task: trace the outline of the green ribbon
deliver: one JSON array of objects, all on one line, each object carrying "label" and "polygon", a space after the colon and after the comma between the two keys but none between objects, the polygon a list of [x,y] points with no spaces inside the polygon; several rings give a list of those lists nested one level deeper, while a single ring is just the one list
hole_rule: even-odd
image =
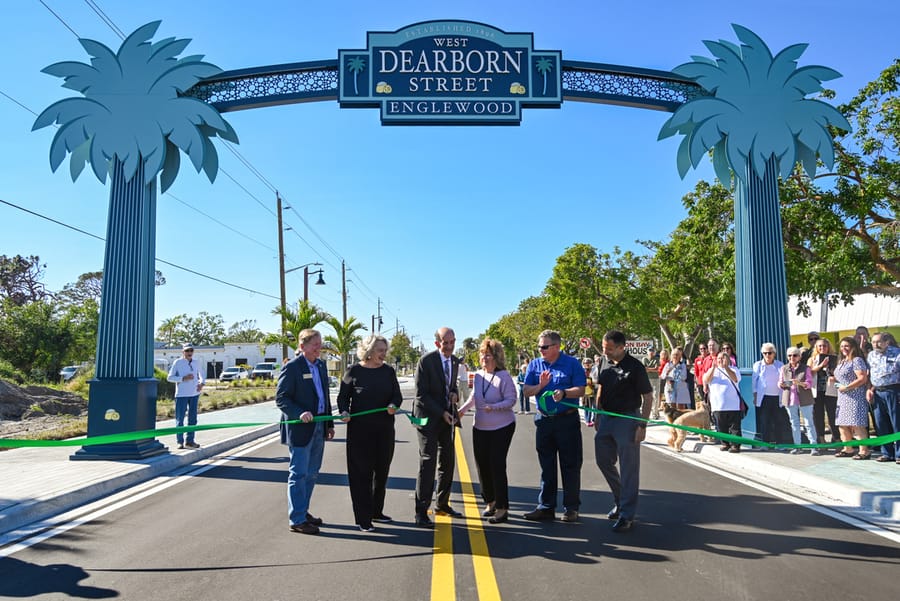
[{"label": "green ribbon", "polygon": [[[670,423],[662,420],[652,420],[640,417],[601,410],[563,401],[557,402],[553,401],[558,405],[584,410],[595,414],[630,419],[643,422],[652,427],[656,426],[673,428],[721,440],[725,442],[777,449],[809,449],[818,448],[822,449],[847,447],[878,446],[889,444],[900,440],[900,432],[866,439],[843,442],[825,443],[793,444],[771,443],[737,436],[730,434],[683,425]],[[553,391],[546,391],[538,399],[538,406],[546,413],[550,414],[546,401],[546,396],[552,398]]]},{"label": "green ribbon", "polygon": [[[279,422],[254,422],[211,424],[154,429],[96,436],[63,440],[4,439],[0,439],[0,448],[47,447],[88,446],[132,441],[152,438],[187,432],[235,428],[259,427],[275,424],[294,424],[303,423],[299,419]],[[406,415],[413,425],[422,426],[427,424],[428,418],[417,418],[407,411],[400,410],[396,412]],[[310,423],[328,421],[335,421],[342,423],[341,418],[330,415],[317,415]],[[387,411],[387,407],[383,407],[349,414],[351,418],[379,412]]]}]

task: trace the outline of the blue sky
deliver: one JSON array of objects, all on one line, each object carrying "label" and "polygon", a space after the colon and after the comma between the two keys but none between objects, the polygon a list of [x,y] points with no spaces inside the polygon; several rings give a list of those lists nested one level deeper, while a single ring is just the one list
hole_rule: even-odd
[{"label": "blue sky", "polygon": [[[557,257],[572,243],[585,242],[604,250],[635,247],[635,239],[664,239],[684,215],[679,199],[701,178],[712,178],[709,164],[680,180],[674,163],[678,139],[655,141],[667,113],[566,101],[560,110],[525,110],[520,127],[381,127],[377,110],[341,110],[335,101],[258,109],[225,114],[242,140],[237,149],[270,184],[266,184],[217,142],[222,173],[212,185],[183,159],[178,181],[158,199],[157,257],[256,292],[237,289],[161,264],[168,283],[157,290],[155,323],[181,313],[221,313],[227,325],[249,318],[267,332],[279,327],[271,312],[279,296],[274,186],[306,223],[290,210],[286,214],[285,252],[287,268],[315,261],[324,263],[326,286],[310,286],[310,300],[339,316],[341,310],[340,259],[348,264],[348,312],[368,326],[380,297],[385,333],[392,335],[397,322],[429,347],[435,327],[453,325],[459,338],[477,335],[526,297],[541,292]],[[173,36],[193,40],[184,54],[201,54],[224,70],[336,58],[338,49],[365,47],[367,31],[393,31],[418,21],[460,19],[482,22],[509,32],[533,32],[537,49],[561,50],[564,59],[668,70],[696,55],[709,56],[702,39],[736,39],[729,25],[736,22],[757,32],[775,52],[793,43],[810,43],[799,64],[831,66],[845,76],[829,84],[845,102],[899,55],[895,28],[900,19],[898,4],[880,0],[836,1],[682,2],[605,3],[592,0],[539,4],[516,1],[402,2],[233,2],[157,0],[151,3],[93,0],[126,35],[149,21],[163,20],[156,39]],[[109,190],[86,170],[73,185],[66,162],[54,175],[48,157],[53,128],[30,132],[36,115],[0,95],[0,199],[97,235],[105,236]],[[0,29],[1,91],[36,113],[71,93],[40,69],[58,61],[89,61],[73,33],[38,0],[6,2]],[[0,254],[39,255],[46,266],[44,282],[53,291],[102,266],[104,243],[0,203]],[[43,0],[79,35],[118,49],[121,40],[84,1]],[[301,269],[286,275],[288,303],[303,297],[303,274]]]}]

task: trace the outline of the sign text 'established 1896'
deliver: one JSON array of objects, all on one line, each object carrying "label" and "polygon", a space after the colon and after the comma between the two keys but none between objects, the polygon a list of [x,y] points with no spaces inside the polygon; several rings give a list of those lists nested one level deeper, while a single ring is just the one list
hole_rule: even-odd
[{"label": "sign text 'established 1896'", "polygon": [[367,50],[339,50],[339,101],[342,107],[380,107],[382,124],[520,124],[522,107],[560,108],[562,100],[561,51],[533,50],[533,35],[529,33],[507,33],[487,25],[466,21],[431,21],[408,26],[395,32],[368,32]]}]

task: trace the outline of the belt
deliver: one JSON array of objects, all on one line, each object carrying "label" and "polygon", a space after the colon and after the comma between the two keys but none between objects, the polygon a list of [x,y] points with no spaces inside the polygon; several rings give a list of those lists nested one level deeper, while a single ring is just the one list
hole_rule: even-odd
[{"label": "belt", "polygon": [[878,391],[889,391],[900,390],[900,383],[896,383],[898,384],[894,384],[883,386],[874,386],[874,389]]}]

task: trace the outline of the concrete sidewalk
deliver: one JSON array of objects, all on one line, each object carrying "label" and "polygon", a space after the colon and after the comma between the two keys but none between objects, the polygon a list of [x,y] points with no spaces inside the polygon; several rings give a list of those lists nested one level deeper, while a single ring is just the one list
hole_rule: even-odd
[{"label": "concrete sidewalk", "polygon": [[[70,461],[69,456],[81,447],[22,448],[0,452],[0,535],[107,496],[177,469],[228,451],[233,448],[276,431],[281,412],[270,402],[201,414],[200,424],[262,422],[266,426],[202,431],[197,433],[198,450],[177,450],[174,435],[159,438],[171,452],[141,461]],[[696,436],[689,436],[680,455],[667,447],[669,428],[656,426],[648,429],[645,451],[661,452],[723,471],[896,532],[900,532],[900,464],[835,458],[832,454],[816,457],[775,451],[745,450],[741,454],[721,453],[716,443],[700,443]],[[158,423],[159,427],[174,426],[170,420]]]},{"label": "concrete sidewalk", "polygon": [[[217,429],[196,432],[196,440],[201,448],[178,450],[175,435],[158,437],[170,452],[139,461],[70,461],[69,456],[82,447],[34,447],[6,450],[0,454],[0,535],[106,496],[182,467],[216,455],[255,439],[277,431],[280,412],[273,401],[200,414],[198,424],[229,423],[269,423],[260,427]],[[156,423],[158,428],[175,427],[174,419]]]},{"label": "concrete sidewalk", "polygon": [[645,444],[659,451],[708,466],[848,515],[900,534],[900,465],[893,462],[881,463],[874,460],[880,453],[880,447],[873,447],[872,460],[862,461],[836,457],[830,451],[820,456],[812,456],[807,452],[795,455],[779,450],[753,449],[743,445],[741,454],[721,452],[717,442],[700,443],[698,435],[689,434],[680,454],[667,446],[670,428],[662,426],[649,427]]}]

